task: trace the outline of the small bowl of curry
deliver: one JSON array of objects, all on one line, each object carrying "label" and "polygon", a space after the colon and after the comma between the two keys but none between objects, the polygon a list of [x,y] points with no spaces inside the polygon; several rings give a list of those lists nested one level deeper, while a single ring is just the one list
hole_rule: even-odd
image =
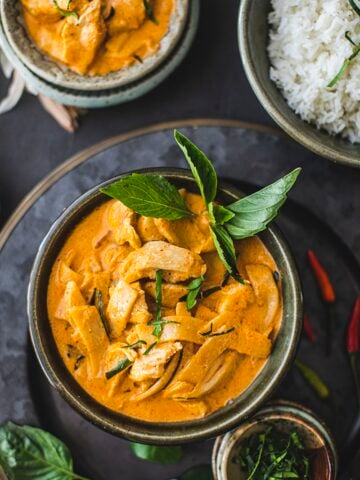
[{"label": "small bowl of curry", "polygon": [[[295,354],[302,323],[302,298],[298,275],[288,246],[276,227],[272,226],[256,236],[235,242],[237,266],[241,281],[229,276],[214,246],[214,239],[209,232],[209,217],[193,177],[187,170],[158,168],[141,171],[142,176],[160,176],[175,186],[190,213],[189,219],[167,220],[139,215],[119,201],[110,198],[100,191],[130,176],[124,174],[90,190],[73,203],[54,224],[41,245],[32,270],[28,294],[28,313],[31,337],[39,361],[48,379],[70,405],[92,422],[116,435],[145,443],[179,444],[214,437],[235,427],[269,397],[285,374]],[[220,183],[215,202],[226,206],[244,195],[233,187]]]},{"label": "small bowl of curry", "polygon": [[20,60],[33,72],[44,80],[61,87],[77,90],[93,91],[124,87],[150,75],[165,62],[181,41],[187,23],[190,7],[190,0],[22,0],[18,2],[13,0],[1,0],[1,13],[4,30],[10,45]]}]

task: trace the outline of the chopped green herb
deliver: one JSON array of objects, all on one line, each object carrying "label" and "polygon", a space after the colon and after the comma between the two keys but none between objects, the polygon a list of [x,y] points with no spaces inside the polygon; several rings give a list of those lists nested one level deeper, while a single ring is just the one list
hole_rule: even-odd
[{"label": "chopped green herb", "polygon": [[101,320],[108,338],[110,338],[110,328],[109,326],[103,310],[103,303],[102,292],[99,290],[95,289],[95,294],[97,306]]},{"label": "chopped green herb", "polygon": [[143,0],[143,2],[145,10],[146,15],[149,20],[156,24],[158,24],[158,22],[155,16],[153,7],[151,1],[152,0]]},{"label": "chopped green herb", "polygon": [[116,366],[112,369],[109,371],[105,373],[106,378],[109,379],[110,379],[119,373],[123,371],[131,365],[132,363],[129,359],[125,358],[121,360],[120,360]]},{"label": "chopped green herb", "polygon": [[143,354],[144,355],[148,355],[153,348],[157,345],[158,341],[153,342],[148,348],[147,348]]},{"label": "chopped green herb", "polygon": [[233,462],[239,465],[242,471],[246,476],[246,480],[274,480],[282,478],[295,478],[303,480],[310,480],[310,460],[298,431],[287,433],[270,426],[263,432],[254,434],[249,437],[242,443],[238,452],[233,458]]},{"label": "chopped green herb", "polygon": [[203,282],[204,282],[204,278],[205,277],[201,276],[194,279],[187,285],[188,293],[186,296],[186,305],[188,310],[190,310],[196,305],[198,296],[199,296],[201,287]]},{"label": "chopped green herb", "polygon": [[66,10],[62,9],[59,5],[57,1],[58,0],[52,0],[53,3],[57,11],[64,17],[74,16],[76,19],[78,24],[79,20],[79,16],[78,13],[74,10],[69,10],[69,5],[70,7],[71,0],[68,1],[67,8]]},{"label": "chopped green herb", "polygon": [[141,345],[147,345],[147,342],[143,340],[139,340],[135,342],[136,343],[126,345],[121,348],[126,349],[135,349],[139,347]]}]

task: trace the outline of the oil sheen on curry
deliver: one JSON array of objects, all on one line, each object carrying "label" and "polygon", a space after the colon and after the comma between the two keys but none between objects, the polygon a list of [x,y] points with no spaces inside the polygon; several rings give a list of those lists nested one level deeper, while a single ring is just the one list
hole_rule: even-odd
[{"label": "oil sheen on curry", "polygon": [[[212,241],[205,207],[201,196],[180,190],[188,207],[195,215],[189,219],[171,221],[140,216],[116,200],[106,201],[79,223],[67,239],[52,269],[48,291],[48,313],[57,347],[69,371],[88,394],[105,406],[118,412],[149,421],[183,421],[205,416],[225,405],[244,391],[253,381],[269,357],[281,321],[282,305],[274,260],[258,237],[242,240],[236,243],[239,271],[245,280],[242,284],[228,276]],[[188,309],[186,300],[190,281],[204,277],[196,304]],[[160,338],[154,336],[154,319],[161,316],[162,330]]]},{"label": "oil sheen on curry", "polygon": [[122,69],[142,60],[158,51],[162,39],[168,31],[174,6],[175,0],[21,0],[25,25],[30,36],[38,48],[54,59],[81,75],[103,75]]}]

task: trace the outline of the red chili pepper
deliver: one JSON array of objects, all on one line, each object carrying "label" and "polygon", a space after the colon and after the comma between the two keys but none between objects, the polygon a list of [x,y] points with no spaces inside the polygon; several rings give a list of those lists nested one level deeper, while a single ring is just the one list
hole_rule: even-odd
[{"label": "red chili pepper", "polygon": [[348,353],[355,353],[360,352],[360,296],[358,296],[355,303],[352,313],[350,321],[348,325],[347,334],[347,349]]},{"label": "red chili pepper", "polygon": [[327,303],[334,303],[336,299],[335,291],[331,282],[328,274],[325,269],[320,262],[313,250],[308,250],[308,259],[318,283],[322,296],[323,300]]},{"label": "red chili pepper", "polygon": [[313,328],[308,315],[305,314],[304,316],[303,323],[303,330],[306,336],[310,342],[315,342],[316,338],[316,335]]},{"label": "red chili pepper", "polygon": [[352,371],[355,385],[359,408],[360,408],[360,367],[359,363],[360,357],[360,294],[356,300],[351,316],[347,331],[347,350],[349,354]]}]

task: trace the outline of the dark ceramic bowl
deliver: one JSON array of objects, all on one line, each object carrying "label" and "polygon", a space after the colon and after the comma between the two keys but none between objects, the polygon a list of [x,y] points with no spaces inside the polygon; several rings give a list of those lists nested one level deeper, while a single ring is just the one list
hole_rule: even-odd
[{"label": "dark ceramic bowl", "polygon": [[354,167],[360,167],[360,145],[352,144],[348,141],[338,136],[333,136],[302,120],[288,105],[281,92],[270,78],[269,74],[270,64],[267,51],[269,37],[268,16],[271,10],[271,0],[241,0],[238,24],[238,37],[241,57],[246,74],[253,90],[261,104],[284,131],[305,147],[319,155],[337,162]]},{"label": "dark ceramic bowl", "polygon": [[[235,427],[261,405],[276,388],[288,369],[295,354],[302,326],[302,297],[299,279],[293,258],[286,243],[276,227],[271,227],[259,236],[276,261],[282,282],[283,298],[283,316],[280,330],[271,355],[262,370],[246,391],[223,408],[204,418],[192,421],[171,423],[151,423],[124,415],[111,410],[98,403],[85,392],[68,371],[63,362],[57,349],[48,320],[46,296],[50,272],[54,262],[67,237],[76,225],[97,206],[109,199],[98,190],[127,174],[124,174],[95,187],[80,197],[58,218],[41,244],[32,269],[28,293],[28,312],[30,332],[34,348],[43,370],[50,382],[73,408],[93,423],[121,437],[145,443],[178,444],[202,440],[219,435]],[[183,187],[196,192],[196,185],[189,171],[178,169],[163,169],[159,168],[140,171],[146,174],[161,174],[173,182],[178,188]],[[228,203],[242,196],[241,192],[225,184],[220,184],[218,201]]]},{"label": "dark ceramic bowl", "polygon": [[234,459],[243,441],[253,434],[263,432],[270,424],[285,432],[299,431],[306,448],[312,451],[312,479],[317,480],[336,480],[338,468],[338,457],[335,442],[327,426],[310,410],[297,403],[285,401],[279,401],[266,405],[249,420],[242,423],[240,427],[217,439],[214,445],[212,457],[212,467],[215,480],[243,480],[246,476],[241,476],[241,469]]}]

